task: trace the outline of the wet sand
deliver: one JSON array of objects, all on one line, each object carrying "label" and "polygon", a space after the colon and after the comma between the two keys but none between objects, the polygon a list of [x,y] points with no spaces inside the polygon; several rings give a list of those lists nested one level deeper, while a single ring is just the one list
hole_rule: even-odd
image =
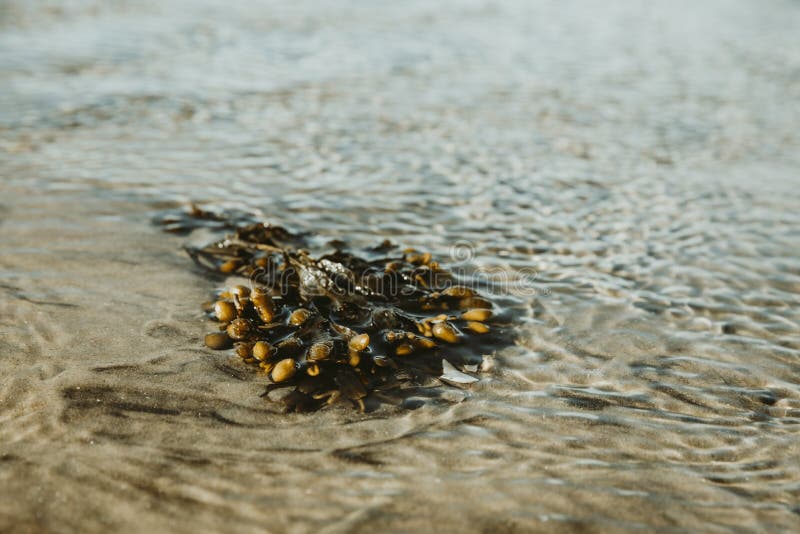
[{"label": "wet sand", "polygon": [[[192,531],[297,532],[406,531],[635,531],[779,532],[800,529],[800,200],[798,189],[800,65],[798,3],[688,2],[653,7],[631,1],[590,9],[581,2],[412,4],[381,7],[353,2],[326,5],[171,2],[121,6],[77,1],[58,6],[6,1],[0,11],[0,157],[0,532]],[[496,354],[497,368],[469,390],[451,389],[413,411],[390,407],[362,415],[343,405],[309,415],[287,415],[259,397],[265,382],[231,357],[201,347],[208,327],[200,308],[218,284],[193,267],[180,246],[212,240],[211,232],[180,238],[151,225],[152,216],[190,201],[259,211],[271,222],[369,246],[387,237],[447,259],[457,242],[472,247],[464,267],[503,273],[496,297],[516,310],[513,345]],[[520,290],[513,280],[532,269],[539,273]]]}]

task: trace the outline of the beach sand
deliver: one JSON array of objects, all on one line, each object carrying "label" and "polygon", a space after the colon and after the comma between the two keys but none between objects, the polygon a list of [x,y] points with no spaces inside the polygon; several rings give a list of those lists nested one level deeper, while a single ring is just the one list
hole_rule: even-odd
[{"label": "beach sand", "polygon": [[[796,2],[615,3],[591,8],[580,2],[325,4],[167,2],[111,5],[105,2],[34,3],[10,1],[0,13],[0,260],[0,532],[361,532],[788,531],[800,528],[800,219],[799,167],[800,7]],[[514,343],[495,354],[496,367],[470,389],[447,388],[414,411],[388,405],[363,415],[343,404],[312,414],[284,414],[259,396],[266,382],[231,356],[201,346],[209,326],[201,307],[220,284],[192,265],[181,246],[209,242],[218,234],[169,235],[151,223],[152,217],[190,202],[258,211],[270,222],[365,246],[387,239],[429,250],[447,263],[497,275],[496,298],[515,310]]]}]

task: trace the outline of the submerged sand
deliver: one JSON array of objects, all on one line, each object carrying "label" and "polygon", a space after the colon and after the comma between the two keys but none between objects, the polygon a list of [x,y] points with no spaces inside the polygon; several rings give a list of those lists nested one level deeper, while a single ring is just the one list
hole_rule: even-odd
[{"label": "submerged sand", "polygon": [[[7,1],[0,12],[0,77],[10,82],[0,100],[0,532],[393,531],[786,531],[800,528],[800,195],[797,189],[800,55],[796,46],[800,9],[796,3],[704,2],[650,6],[630,1],[591,9],[581,2],[412,4],[380,7],[347,2],[328,5],[171,2],[109,7],[105,2],[73,2],[57,8]],[[210,232],[183,237],[166,234],[149,223],[153,216],[191,201],[261,211],[266,220],[367,246],[388,237],[447,259],[457,242],[463,267],[502,274],[496,297],[517,309],[514,345],[496,354],[497,368],[468,390],[449,388],[414,411],[389,406],[361,415],[345,405],[311,414],[287,415],[259,397],[265,381],[228,355],[202,348],[207,324],[200,307],[219,283],[193,267],[180,246],[215,238]]]}]

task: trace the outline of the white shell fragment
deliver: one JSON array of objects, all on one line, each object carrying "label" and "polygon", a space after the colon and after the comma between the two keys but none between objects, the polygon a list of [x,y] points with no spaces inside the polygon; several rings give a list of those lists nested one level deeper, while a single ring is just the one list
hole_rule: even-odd
[{"label": "white shell fragment", "polygon": [[494,367],[494,357],[491,355],[483,355],[481,362],[477,364],[465,365],[463,366],[463,370],[469,373],[487,373],[492,371]]},{"label": "white shell fragment", "polygon": [[458,387],[463,387],[478,381],[478,379],[474,377],[459,371],[446,360],[442,360],[443,373],[439,378],[444,382],[450,385]]}]

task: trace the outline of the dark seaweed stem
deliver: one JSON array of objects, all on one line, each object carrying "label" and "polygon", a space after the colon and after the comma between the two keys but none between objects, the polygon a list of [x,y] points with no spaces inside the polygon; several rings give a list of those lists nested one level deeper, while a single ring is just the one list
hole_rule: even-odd
[{"label": "dark seaweed stem", "polygon": [[[204,247],[187,249],[192,258],[206,269],[222,274],[248,277],[250,287],[238,285],[219,293],[209,315],[219,323],[219,331],[206,335],[206,345],[214,349],[234,348],[243,361],[268,375],[271,381],[263,396],[279,388],[291,389],[281,399],[289,411],[311,411],[343,398],[364,411],[366,402],[391,399],[393,394],[427,383],[443,374],[443,359],[458,368],[479,362],[483,351],[491,347],[497,331],[488,324],[493,314],[493,304],[470,288],[454,284],[452,275],[427,254],[409,249],[401,251],[387,240],[360,256],[346,251],[343,243],[336,243],[335,252],[314,258],[306,248],[306,237],[277,226],[254,223],[238,226],[233,235]],[[196,208],[182,221],[187,224],[197,216],[223,224],[220,217],[203,216],[204,212]],[[169,220],[175,232],[177,223],[174,218]]]}]

